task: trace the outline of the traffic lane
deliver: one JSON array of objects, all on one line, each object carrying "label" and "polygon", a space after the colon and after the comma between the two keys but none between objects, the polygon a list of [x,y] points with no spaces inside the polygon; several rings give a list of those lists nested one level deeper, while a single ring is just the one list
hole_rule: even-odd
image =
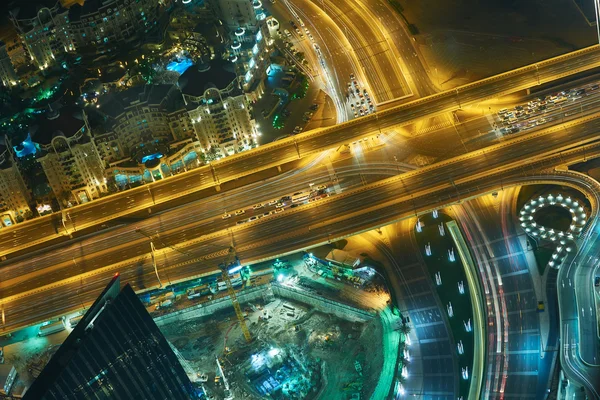
[{"label": "traffic lane", "polygon": [[[141,233],[137,233],[132,227],[125,227],[109,234],[100,234],[89,240],[69,246],[64,249],[37,257],[27,259],[23,262],[6,264],[0,272],[3,281],[23,274],[28,269],[38,269],[55,264],[59,261],[69,261],[81,256],[112,247],[115,243],[130,242],[143,237]],[[235,199],[239,195],[238,203],[228,207],[230,212],[240,208],[245,209],[254,202],[265,202],[272,199],[263,198],[268,192],[276,187],[275,193],[287,194],[289,190],[295,190],[312,182],[318,184],[329,180],[328,174],[324,172],[318,172],[325,167],[319,167],[316,172],[306,175],[304,179],[299,179],[298,174],[291,174],[289,179],[294,179],[294,183],[290,183],[286,180],[277,178],[274,182],[258,185],[231,194],[230,198]],[[220,218],[221,214],[220,210],[214,207],[207,211],[203,209],[201,204],[193,204],[178,210],[174,210],[164,215],[157,215],[148,220],[136,224],[144,233],[153,235],[157,232],[162,233],[166,230],[184,225],[189,222],[208,217]],[[217,195],[217,200],[206,200],[212,205],[219,202]],[[345,162],[337,163],[337,167],[343,166]],[[351,160],[345,160],[346,165]]]},{"label": "traffic lane", "polygon": [[398,57],[402,59],[404,68],[408,70],[408,75],[411,77],[419,95],[428,95],[436,92],[430,80],[429,75],[418,57],[414,45],[414,41],[410,39],[410,34],[406,31],[404,21],[402,21],[397,12],[383,2],[375,1],[361,2],[360,3],[364,10],[370,11],[369,19],[374,20],[379,19],[379,28],[389,36],[389,46],[395,46],[398,54],[394,53],[394,58]]},{"label": "traffic lane", "polygon": [[[510,80],[510,81],[522,83],[521,82],[528,79],[524,78],[529,75],[533,75],[529,72],[524,72],[526,73],[522,73],[515,75],[513,75]],[[579,63],[588,62],[593,56],[586,54],[587,55],[579,56]],[[11,248],[4,247],[4,251],[9,252],[13,246],[11,246]],[[543,72],[547,67],[546,66],[542,66],[539,70]],[[447,96],[442,96],[447,103],[448,101],[448,96],[446,95]],[[382,114],[382,116],[389,115],[391,113],[387,112]],[[456,103],[453,99],[449,102],[454,104],[455,107]],[[481,90],[481,88],[478,89],[476,84],[474,89]],[[529,81],[533,81],[533,78],[529,77]],[[393,117],[392,119],[397,120],[397,117]],[[339,129],[343,129],[344,127],[343,126],[338,128]],[[95,205],[98,203],[96,202],[95,202],[91,205]],[[469,89],[473,89],[473,86],[470,86]],[[366,118],[362,120],[364,121],[368,120]],[[77,210],[73,210],[73,212],[77,212]],[[492,85],[496,85],[498,84],[494,84]],[[396,110],[398,109],[394,109],[392,110]],[[505,84],[508,85],[508,83]],[[571,63],[573,62],[572,60]],[[257,153],[256,151],[255,154]]]},{"label": "traffic lane", "polygon": [[[67,258],[61,263],[52,262],[52,256],[46,257],[47,264],[35,263],[35,270],[41,273],[24,276],[22,270],[20,276],[9,279],[3,279],[0,285],[3,297],[10,296],[31,289],[31,285],[40,286],[61,280],[77,274],[84,273],[116,263],[125,261],[134,257],[146,255],[149,251],[149,245],[150,239],[129,228],[128,233],[129,239],[116,246],[104,247],[98,252],[90,254],[90,250],[95,250],[95,248],[87,249],[87,254],[81,254],[70,249],[62,253]],[[180,226],[170,232],[162,232],[159,237],[152,238],[157,249],[165,248],[188,239],[192,239],[204,236],[236,226],[234,218],[223,220],[219,214],[213,212],[213,215],[205,219],[186,226]],[[261,209],[255,212],[249,211],[237,220],[264,213],[266,209]],[[357,184],[347,178],[343,183],[353,186]],[[110,238],[101,241],[106,245],[110,245]],[[266,207],[270,210],[275,207]],[[155,232],[149,232],[151,236]],[[11,270],[16,271],[17,267]]]},{"label": "traffic lane", "polygon": [[[566,67],[557,67],[553,65],[549,67],[547,63],[543,63],[535,73],[530,71],[522,72],[513,75],[508,79],[504,78],[504,88],[518,86],[526,81],[535,84],[538,76],[542,76],[548,69],[549,77],[553,77],[557,72],[561,73],[565,70],[570,70],[573,66],[580,67],[594,61],[597,51],[580,55],[569,60]],[[485,90],[485,86],[489,86],[476,83],[474,85],[470,85],[463,89],[463,96],[471,92],[475,92]],[[415,104],[407,103],[408,105],[403,105],[393,109],[388,110],[381,114],[383,119],[387,115],[393,117],[390,119],[398,119],[392,113],[404,107],[411,107]],[[441,96],[442,100],[448,102],[448,94]],[[496,89],[499,81],[490,84]],[[345,128],[347,126],[339,126],[336,130]],[[364,118],[360,123],[366,122],[368,118]],[[455,100],[449,101],[456,106]],[[99,202],[95,202],[91,205],[97,205]],[[512,81],[518,85],[511,85]],[[77,213],[77,210],[72,211]],[[545,75],[543,78],[547,78]],[[11,249],[5,249],[8,251]],[[258,152],[253,153],[257,154]]]},{"label": "traffic lane", "polygon": [[587,364],[594,366],[598,366],[599,362],[598,335],[598,327],[596,321],[594,286],[590,283],[594,281],[594,267],[586,263],[578,267],[573,277],[574,287],[577,289],[575,293],[577,305],[578,320],[586,322],[580,323],[579,330],[579,339],[581,347],[580,354],[583,361]]},{"label": "traffic lane", "polygon": [[[475,159],[475,161],[472,159],[467,160],[468,164],[461,168],[457,168],[453,166],[452,170],[455,172],[455,177],[461,173],[466,168],[472,168],[474,161],[476,165],[478,162],[481,166],[481,160]],[[495,165],[489,161],[494,159],[493,151],[492,153],[488,153],[488,157],[487,160],[484,160],[489,167],[493,167]],[[550,147],[561,138],[555,138],[554,140],[548,141],[543,142],[542,145],[547,145],[545,146]],[[438,174],[438,181],[436,182],[434,177],[433,184],[438,182],[447,180],[448,176],[443,176],[443,174]],[[515,153],[521,154],[523,150],[515,149],[518,151],[509,151],[508,153],[517,154]],[[405,185],[410,189],[411,180],[409,179],[405,181]],[[506,160],[503,160],[501,162],[505,164]],[[505,150],[503,154],[508,154]],[[572,137],[568,135],[562,135],[566,136]]]},{"label": "traffic lane", "polygon": [[[327,238],[329,234],[334,235],[354,229],[359,229],[362,224],[358,222],[339,221],[328,225],[328,230],[312,229],[309,236],[306,229],[301,229],[303,219],[301,218],[295,224],[286,225],[288,230],[292,228],[293,234],[283,239],[280,234],[267,250],[262,246],[248,250],[247,253],[257,252],[265,257],[278,252],[289,251],[294,246],[301,247],[311,242],[314,237]],[[413,206],[404,201],[401,206],[395,205],[386,208],[385,213],[380,211],[369,213],[362,218],[363,223],[371,224],[375,221],[381,221],[383,216],[389,215],[410,214]],[[133,287],[147,286],[151,281],[155,284],[154,270],[150,263],[143,265],[139,265],[124,271],[129,274],[133,274],[136,281]],[[181,267],[172,265],[165,268],[167,273],[172,279],[199,274],[202,269],[196,265],[190,263]],[[423,202],[426,206],[436,204],[440,201],[448,201],[444,193],[434,193],[429,195],[427,200]],[[263,235],[252,229],[253,234],[261,237],[263,241],[271,234],[276,234],[285,230],[269,229]],[[167,258],[176,261],[186,258],[180,254],[171,252],[172,256]],[[17,315],[11,318],[18,320],[20,315]],[[239,235],[236,235],[236,242],[239,242]],[[210,270],[214,270],[214,264]],[[143,275],[148,276],[145,280]],[[24,301],[21,299],[14,302]],[[307,240],[307,236],[312,237]],[[16,323],[26,323],[21,321]]]},{"label": "traffic lane", "polygon": [[[372,96],[379,102],[385,101],[390,99],[391,91],[392,88],[379,66],[385,66],[389,69],[390,64],[386,60],[385,54],[381,54],[373,48],[372,39],[376,38],[376,33],[372,30],[370,25],[364,24],[360,15],[353,10],[347,10],[343,11],[338,7],[342,4],[327,3],[323,2],[324,10],[330,17],[333,21],[339,25],[340,30],[343,29],[346,39],[352,47],[362,68],[361,75],[366,76],[371,88]],[[349,18],[348,13],[353,15],[352,19]],[[359,30],[356,24],[361,25]]]}]

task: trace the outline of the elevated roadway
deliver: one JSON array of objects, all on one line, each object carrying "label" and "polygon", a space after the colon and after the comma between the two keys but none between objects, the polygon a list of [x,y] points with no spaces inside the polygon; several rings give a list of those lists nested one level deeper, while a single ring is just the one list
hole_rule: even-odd
[{"label": "elevated roadway", "polygon": [[0,256],[6,256],[12,253],[45,243],[78,230],[98,226],[114,219],[174,201],[184,195],[218,187],[224,183],[240,179],[325,150],[402,125],[450,111],[466,105],[531,87],[600,66],[600,47],[594,46],[544,61],[454,89],[420,99],[333,127],[315,130],[224,159],[178,176],[103,198],[90,203],[74,207],[63,214],[42,217],[3,230],[0,234]]},{"label": "elevated roadway", "polygon": [[[553,166],[600,154],[600,144],[594,135],[600,128],[600,120],[597,116],[520,137],[485,149],[338,194],[322,200],[253,222],[239,225],[220,218],[221,210],[214,210],[211,217],[153,239],[157,252],[159,270],[165,282],[172,282],[212,272],[225,253],[233,236],[243,262],[254,262],[387,224],[418,212],[429,210],[503,187],[511,182],[522,183],[529,175]],[[118,270],[138,291],[157,286],[154,269],[150,261],[148,239],[116,244],[100,252],[88,254],[73,253],[64,261],[42,268],[32,265],[28,274],[8,268],[0,270],[0,305],[5,313],[4,331],[8,331],[58,315],[89,301],[106,277]]]}]

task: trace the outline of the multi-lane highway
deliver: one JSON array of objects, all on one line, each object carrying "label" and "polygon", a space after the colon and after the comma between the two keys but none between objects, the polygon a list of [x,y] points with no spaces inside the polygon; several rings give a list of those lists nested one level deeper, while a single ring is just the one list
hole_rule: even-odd
[{"label": "multi-lane highway", "polygon": [[274,169],[288,162],[323,151],[360,138],[383,132],[395,127],[413,122],[422,118],[440,114],[459,107],[549,81],[600,65],[599,46],[590,48],[536,64],[452,90],[440,93],[342,124],[327,128],[311,131],[220,160],[209,165],[168,179],[72,208],[66,216],[56,215],[38,218],[4,230],[0,235],[0,256],[51,240],[66,232],[61,223],[63,216],[68,231],[102,224],[115,218],[151,208],[156,204],[171,201],[189,193],[193,193],[270,169]]},{"label": "multi-lane highway", "polygon": [[539,398],[539,393],[544,393],[549,381],[550,368],[541,368],[541,364],[552,364],[552,355],[542,357],[540,321],[536,312],[538,299],[542,294],[537,292],[529,269],[537,265],[529,263],[515,224],[516,210],[513,209],[513,197],[517,192],[513,187],[503,191],[495,198],[490,195],[469,201],[462,205],[452,207],[461,223],[479,267],[481,280],[485,289],[488,319],[488,331],[486,380],[482,397],[486,399],[500,399],[504,397]]},{"label": "multi-lane highway", "polygon": [[[159,235],[153,239],[157,252],[159,269],[166,283],[215,270],[215,260],[220,260],[233,237],[243,261],[254,261],[287,252],[375,226],[381,226],[407,215],[451,202],[507,184],[512,177],[521,177],[543,168],[584,157],[584,150],[566,150],[593,136],[600,126],[600,120],[594,118],[587,122],[573,123],[572,127],[562,126],[527,135],[489,147],[484,151],[478,151],[391,178],[332,195],[328,198],[249,223],[236,225],[238,218],[222,219],[222,206],[207,209],[204,219]],[[138,240],[124,241],[117,237],[103,239],[113,246],[101,251],[89,253],[68,252],[68,261],[58,262],[59,251],[48,267],[36,262],[25,274],[10,268],[0,270],[0,287],[6,319],[5,329],[10,329],[63,313],[66,308],[77,307],[79,297],[88,299],[102,279],[118,270],[138,289],[155,286],[157,282],[149,256],[149,240],[143,236]],[[269,200],[274,193],[263,190],[254,198],[261,201]],[[600,148],[600,143],[586,147],[585,153],[589,157]],[[364,174],[362,166],[349,173],[356,177]],[[79,285],[85,293],[79,296],[72,296]],[[397,173],[395,163],[386,166]],[[70,296],[64,289],[75,288]],[[56,296],[62,297],[61,301],[51,300]],[[561,154],[555,155],[559,149],[566,149]]]},{"label": "multi-lane highway", "polygon": [[[73,221],[78,229],[103,223],[119,216],[177,198],[184,194],[193,192],[281,165],[286,162],[331,148],[352,140],[383,131],[396,126],[409,123],[423,117],[439,114],[468,103],[535,85],[538,82],[550,81],[560,76],[571,74],[581,69],[588,69],[598,64],[597,46],[586,50],[539,63],[536,67],[527,67],[506,74],[412,102],[372,115],[329,128],[312,131],[216,162],[211,165],[169,179],[73,208],[65,218],[67,229],[72,230]],[[0,236],[0,255],[6,254],[57,237],[57,230],[65,234],[58,216],[40,218],[5,230]]]}]

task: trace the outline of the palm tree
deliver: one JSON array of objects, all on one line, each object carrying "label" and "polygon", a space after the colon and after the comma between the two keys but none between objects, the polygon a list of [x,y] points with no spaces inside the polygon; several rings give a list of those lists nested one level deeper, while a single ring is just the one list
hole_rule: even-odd
[{"label": "palm tree", "polygon": [[402,324],[399,329],[401,333],[402,333],[406,336],[408,336],[411,331],[411,327],[406,323],[402,323]]}]

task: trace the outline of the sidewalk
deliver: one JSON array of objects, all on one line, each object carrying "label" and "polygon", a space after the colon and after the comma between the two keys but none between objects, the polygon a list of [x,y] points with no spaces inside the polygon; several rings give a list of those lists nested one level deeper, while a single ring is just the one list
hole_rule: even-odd
[{"label": "sidewalk", "polygon": [[380,314],[382,324],[383,344],[383,349],[384,359],[378,383],[370,398],[372,400],[384,400],[390,398],[389,394],[394,387],[400,340],[401,335],[399,331],[394,330],[394,326],[396,326],[399,319],[397,316],[393,315],[389,308],[385,308]]}]

